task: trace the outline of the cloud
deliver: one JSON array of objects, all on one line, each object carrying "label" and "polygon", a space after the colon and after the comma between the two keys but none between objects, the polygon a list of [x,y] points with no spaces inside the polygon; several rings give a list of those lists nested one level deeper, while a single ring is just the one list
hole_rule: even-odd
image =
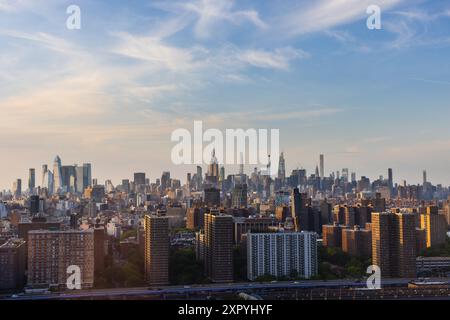
[{"label": "cloud", "polygon": [[235,0],[199,0],[195,1],[171,2],[157,2],[153,4],[157,8],[174,13],[178,15],[189,14],[194,16],[194,27],[195,35],[199,38],[209,38],[217,27],[221,27],[221,23],[227,22],[235,25],[239,25],[243,23],[248,22],[261,29],[265,29],[268,28],[267,24],[263,22],[259,16],[259,13],[255,10],[234,10],[235,4]]},{"label": "cloud", "polygon": [[367,17],[366,10],[369,5],[379,5],[382,10],[387,10],[405,1],[403,0],[335,0],[331,1],[327,0],[315,0],[317,1],[306,2],[308,5],[304,2],[300,5],[293,9],[288,13],[277,18],[277,25],[289,36],[296,36],[315,32],[324,31],[339,26],[354,22],[360,19]]},{"label": "cloud", "polygon": [[287,70],[291,61],[302,58],[306,58],[310,56],[309,54],[304,51],[299,49],[295,49],[291,47],[286,47],[284,48],[280,48],[270,52],[262,50],[245,50],[239,53],[238,54],[238,59],[252,66],[261,68],[278,69]]}]

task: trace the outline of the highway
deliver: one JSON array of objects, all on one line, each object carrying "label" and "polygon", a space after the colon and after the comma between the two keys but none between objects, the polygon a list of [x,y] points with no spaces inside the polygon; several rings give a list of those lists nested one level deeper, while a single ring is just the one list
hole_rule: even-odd
[{"label": "highway", "polygon": [[[250,282],[223,284],[215,284],[184,286],[167,286],[156,288],[141,287],[135,288],[124,288],[102,289],[83,290],[47,293],[41,293],[0,296],[0,300],[54,300],[77,299],[97,299],[120,298],[137,299],[141,296],[146,296],[163,297],[167,295],[204,295],[231,292],[237,293],[242,292],[268,290],[291,289],[326,288],[366,287],[365,281],[361,282],[353,280],[331,280],[327,281],[317,280],[304,280],[302,281],[276,282],[264,283]],[[415,279],[386,279],[382,281],[382,287],[401,286],[406,286],[408,282]],[[430,281],[444,281],[441,277],[440,279],[426,279]],[[445,279],[446,283],[449,280]]]}]

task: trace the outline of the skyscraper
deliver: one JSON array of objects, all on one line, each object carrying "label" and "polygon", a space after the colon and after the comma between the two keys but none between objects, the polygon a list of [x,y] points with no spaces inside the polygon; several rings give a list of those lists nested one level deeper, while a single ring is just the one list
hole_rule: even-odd
[{"label": "skyscraper", "polygon": [[84,163],[83,166],[83,189],[85,189],[90,186],[92,186],[92,167],[90,163]]},{"label": "skyscraper", "polygon": [[278,176],[279,180],[280,178],[283,183],[286,177],[285,161],[284,154],[282,151],[279,158]]},{"label": "skyscraper", "polygon": [[296,231],[307,231],[310,224],[309,221],[308,210],[307,205],[309,201],[306,193],[300,194],[298,187],[293,189],[291,200],[291,213],[295,223]]},{"label": "skyscraper", "polygon": [[29,171],[28,188],[31,191],[33,191],[35,187],[35,170],[34,168],[30,168]]},{"label": "skyscraper", "polygon": [[233,216],[223,214],[216,210],[211,210],[211,212],[204,215],[204,230],[205,234],[204,253],[204,257],[205,271],[208,277],[214,282],[233,282]]},{"label": "skyscraper", "polygon": [[62,179],[61,164],[61,160],[59,156],[57,155],[54,160],[53,167],[53,193],[57,193],[61,191],[63,185],[62,184]]},{"label": "skyscraper", "polygon": [[12,191],[15,198],[20,198],[20,197],[22,193],[22,183],[21,179],[17,179],[17,180],[13,182],[13,184]]},{"label": "skyscraper", "polygon": [[324,179],[324,156],[322,153],[320,156],[320,178],[323,179]]},{"label": "skyscraper", "polygon": [[392,168],[388,168],[388,181],[390,190],[391,192],[391,196],[393,193],[393,172]]},{"label": "skyscraper", "polygon": [[48,167],[45,163],[43,166],[42,164],[42,171],[41,184],[42,188],[47,188],[48,186],[45,182],[48,169]]},{"label": "skyscraper", "polygon": [[243,183],[245,184],[237,184],[234,188],[232,192],[232,207],[237,208],[242,208],[247,207],[247,184]]},{"label": "skyscraper", "polygon": [[412,278],[416,277],[416,238],[415,217],[413,213],[401,212],[398,209],[397,212],[376,212],[372,213],[372,263],[380,267],[382,277]]},{"label": "skyscraper", "polygon": [[146,176],[145,173],[141,172],[137,173],[134,173],[134,180],[135,186],[141,185],[145,185]]},{"label": "skyscraper", "polygon": [[169,267],[169,218],[160,214],[153,214],[151,215],[146,215],[144,220],[145,236],[145,274],[147,282],[151,285],[167,285],[169,281],[168,271]]}]

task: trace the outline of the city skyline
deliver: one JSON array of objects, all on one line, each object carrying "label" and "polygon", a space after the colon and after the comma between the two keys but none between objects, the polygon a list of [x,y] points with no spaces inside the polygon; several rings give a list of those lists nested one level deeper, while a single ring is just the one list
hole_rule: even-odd
[{"label": "city skyline", "polygon": [[[356,181],[360,180],[362,176],[369,178],[372,182],[382,177],[385,181],[389,181],[389,172],[393,173],[393,184],[402,185],[405,180],[408,185],[422,185],[425,180],[435,185],[440,184],[430,180],[427,169],[420,170],[419,175],[421,180],[415,183],[396,176],[395,169],[387,167],[385,171],[375,176],[369,176],[362,173],[355,172],[350,168],[342,168],[334,170],[332,169],[328,170],[326,166],[326,155],[321,154],[315,169],[317,170],[321,162],[324,166],[324,177],[328,179],[331,175],[336,176],[337,172],[342,176],[344,170],[348,170],[347,174],[350,182],[354,173],[356,176]],[[181,184],[186,184],[186,176],[189,174],[195,174],[197,165],[183,165],[183,167],[191,167],[191,169],[178,176],[169,170],[163,170],[158,173],[149,174],[147,170],[135,170],[128,175],[115,179],[109,177],[99,178],[90,171],[91,179],[96,179],[101,186],[109,180],[112,184],[116,186],[120,184],[125,179],[133,181],[133,175],[139,172],[143,172],[145,176],[152,183],[161,178],[161,174],[168,172],[172,173],[170,178],[180,180]],[[26,191],[30,181],[30,173],[33,172],[35,186],[43,187],[42,182],[44,178],[44,172],[42,167],[46,167],[49,172],[53,171],[54,162],[38,166],[38,170],[34,167],[27,168],[28,176],[24,177],[19,177],[10,182],[14,189],[14,184],[17,183],[17,179],[21,179],[22,192]],[[77,166],[82,169],[87,164],[90,168],[95,174],[95,164],[84,161],[77,163],[63,161],[57,154],[55,160],[59,160],[62,166]],[[241,174],[241,165],[225,165],[218,163],[219,168],[225,168],[225,177],[229,175],[237,175]],[[306,170],[307,176],[314,174],[314,168],[295,167],[291,168],[287,165],[285,173],[287,178],[295,169],[302,169]],[[249,177],[256,167],[259,172],[263,172],[257,167],[245,164],[243,173]],[[205,176],[203,178],[208,174],[210,163],[200,165]],[[4,188],[0,186],[0,190],[11,191],[8,187]],[[285,152],[282,152],[281,155],[286,162]],[[450,184],[441,184],[444,187],[450,187]],[[94,164],[94,170],[90,167]],[[53,179],[53,173],[50,178]],[[276,172],[274,176],[278,176]],[[317,176],[322,178],[320,174]]]},{"label": "city skyline", "polygon": [[[282,4],[256,1],[157,1],[136,3],[132,6],[117,1],[94,3],[83,0],[77,1],[81,11],[81,30],[67,30],[66,25],[68,1],[12,1],[0,0],[0,103],[2,132],[0,168],[0,187],[10,189],[14,179],[21,177],[23,187],[27,186],[27,168],[36,168],[39,177],[41,164],[50,163],[57,152],[66,163],[93,162],[95,176],[101,183],[110,178],[116,183],[138,171],[145,171],[152,180],[166,170],[183,180],[187,171],[194,172],[195,166],[174,166],[170,159],[170,135],[176,128],[191,128],[194,120],[201,119],[209,128],[280,128],[281,151],[286,153],[287,173],[300,166],[312,173],[319,162],[319,154],[325,154],[325,173],[345,168],[373,179],[393,168],[395,182],[422,183],[422,170],[427,169],[429,180],[436,184],[450,185],[450,150],[449,129],[446,122],[450,115],[448,90],[450,67],[446,61],[449,51],[450,5],[444,1],[407,1],[403,0],[341,1],[329,6],[326,1],[286,1]],[[366,8],[374,3],[382,8],[382,30],[368,30]]]}]

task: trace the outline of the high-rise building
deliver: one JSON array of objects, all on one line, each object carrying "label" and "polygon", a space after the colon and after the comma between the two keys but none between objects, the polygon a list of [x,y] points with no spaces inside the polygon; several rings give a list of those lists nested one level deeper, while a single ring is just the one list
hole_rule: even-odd
[{"label": "high-rise building", "polygon": [[67,165],[65,166],[61,166],[61,172],[62,190],[69,192],[75,192],[76,186],[76,167],[72,165]]},{"label": "high-rise building", "polygon": [[105,267],[105,242],[106,234],[104,225],[100,225],[96,224],[94,228],[94,274],[98,274],[104,271]]},{"label": "high-rise building", "polygon": [[134,173],[134,180],[135,186],[141,185],[145,185],[145,181],[146,177],[145,173],[141,172],[137,173]]},{"label": "high-rise building", "polygon": [[63,185],[62,183],[61,160],[59,156],[56,156],[54,160],[53,167],[53,193],[59,193],[62,189]]},{"label": "high-rise building", "polygon": [[295,223],[296,231],[307,231],[310,225],[308,210],[309,199],[306,193],[300,193],[298,188],[294,188],[292,195],[291,202],[291,213]]},{"label": "high-rise building", "polygon": [[395,210],[398,212],[373,212],[371,221],[372,229],[372,263],[380,267],[382,277],[388,277],[411,278],[416,277],[416,237],[415,219],[414,214]]},{"label": "high-rise building", "polygon": [[205,188],[203,191],[203,202],[206,206],[211,207],[220,207],[220,190],[216,188],[212,187],[210,188]]},{"label": "high-rise building", "polygon": [[439,214],[438,207],[434,206],[429,206],[426,208],[426,212],[420,215],[420,228],[425,230],[426,234],[426,246],[429,247],[436,246],[445,243],[446,237],[447,227],[447,223],[443,214]]},{"label": "high-rise building", "polygon": [[282,151],[279,158],[278,174],[278,178],[281,179],[281,180],[283,183],[286,177],[286,173],[285,162],[284,154]]},{"label": "high-rise building", "polygon": [[76,164],[75,169],[75,178],[76,184],[75,188],[77,193],[81,194],[84,192],[85,186],[88,184],[84,182],[84,167],[82,166],[77,166]]},{"label": "high-rise building", "polygon": [[45,184],[46,177],[48,169],[48,165],[47,164],[43,164],[45,165],[42,165],[42,171],[41,184],[42,188],[45,188],[49,186]]},{"label": "high-rise building", "polygon": [[22,194],[22,181],[21,179],[17,179],[17,180],[13,182],[13,184],[12,191],[15,198],[20,198]]},{"label": "high-rise building", "polygon": [[34,168],[30,168],[29,171],[28,188],[32,193],[36,186],[35,183],[36,179],[35,176],[35,170]]},{"label": "high-rise building", "polygon": [[204,227],[204,218],[205,208],[203,207],[193,207],[195,208],[190,208],[187,210],[186,217],[187,218],[186,223],[186,228],[190,230],[197,230]]},{"label": "high-rise building", "polygon": [[204,215],[204,231],[205,235],[204,242],[204,261],[205,271],[208,277],[214,282],[233,282],[233,216],[220,213],[218,210],[210,210],[212,211]]},{"label": "high-rise building", "polygon": [[84,163],[83,166],[83,190],[90,186],[92,186],[92,167],[90,163]]},{"label": "high-rise building", "polygon": [[161,190],[163,191],[170,187],[170,172],[165,171],[165,172],[162,173],[161,182]]},{"label": "high-rise building", "polygon": [[388,168],[388,181],[391,194],[392,196],[393,194],[393,172],[392,168]]},{"label": "high-rise building", "polygon": [[320,156],[320,178],[323,179],[324,179],[324,156],[322,153]]},{"label": "high-rise building", "polygon": [[243,239],[241,237],[249,232],[259,233],[268,231],[269,227],[273,227],[277,226],[278,222],[274,218],[266,217],[234,217],[234,243],[239,244]]},{"label": "high-rise building", "polygon": [[28,236],[29,241],[28,248],[28,286],[34,287],[47,286],[55,286],[59,288],[66,288],[68,275],[68,267],[74,265],[79,267],[81,272],[81,288],[85,289],[93,287],[94,277],[94,235],[92,228],[87,230],[73,230],[59,231],[39,230],[29,231]]},{"label": "high-rise building", "polygon": [[29,201],[30,199],[30,212],[31,216],[35,216],[40,210],[40,197],[37,195],[31,195]]},{"label": "high-rise building", "polygon": [[169,218],[160,214],[153,214],[151,215],[146,215],[144,220],[145,236],[145,274],[147,282],[151,285],[167,285],[169,281],[168,271],[169,267]]},{"label": "high-rise building", "polygon": [[365,257],[371,257],[372,251],[372,242],[371,229],[362,229],[356,225],[352,228],[347,228],[342,230],[342,250],[352,256]]},{"label": "high-rise building", "polygon": [[265,233],[250,233],[247,234],[247,275],[249,280],[254,280],[260,276],[269,275],[276,277],[293,277],[310,278],[316,275],[318,271],[317,250],[317,234],[313,232],[287,232]]},{"label": "high-rise building", "polygon": [[334,223],[330,225],[325,225],[325,223],[322,227],[322,232],[323,246],[326,247],[332,247],[341,248],[342,246],[342,231],[345,227],[340,225],[336,222],[334,222]]},{"label": "high-rise building", "polygon": [[18,289],[22,288],[25,282],[25,266],[26,250],[25,241],[22,239],[13,239],[15,238],[9,240],[0,246],[0,290],[11,289]]},{"label": "high-rise building", "polygon": [[247,184],[236,184],[232,192],[232,207],[237,208],[242,208],[247,207]]}]

